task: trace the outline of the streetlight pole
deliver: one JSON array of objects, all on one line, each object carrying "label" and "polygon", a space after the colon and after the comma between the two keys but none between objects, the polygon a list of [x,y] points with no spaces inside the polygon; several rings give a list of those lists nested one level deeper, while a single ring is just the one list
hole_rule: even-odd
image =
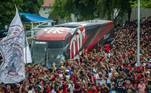
[{"label": "streetlight pole", "polygon": [[137,11],[137,66],[141,65],[140,64],[140,0],[137,0],[138,4]]}]

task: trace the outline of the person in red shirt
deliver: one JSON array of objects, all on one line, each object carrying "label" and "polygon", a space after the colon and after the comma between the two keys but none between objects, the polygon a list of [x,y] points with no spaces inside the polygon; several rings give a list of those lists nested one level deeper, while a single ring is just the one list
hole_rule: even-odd
[{"label": "person in red shirt", "polygon": [[130,72],[132,72],[132,68],[133,69],[131,65],[129,63],[127,67]]},{"label": "person in red shirt", "polygon": [[82,89],[81,91],[82,86],[79,86],[82,84],[79,82],[74,83],[75,87],[74,88],[74,92],[72,93],[82,93]]},{"label": "person in red shirt", "polygon": [[110,44],[105,44],[104,47],[106,53],[109,53],[111,49]]},{"label": "person in red shirt", "polygon": [[100,45],[98,48],[99,53],[100,52],[102,51],[102,47]]},{"label": "person in red shirt", "polygon": [[68,86],[65,80],[63,83],[63,93],[68,93]]},{"label": "person in red shirt", "polygon": [[46,93],[50,93],[51,91],[50,85],[48,81],[46,84]]},{"label": "person in red shirt", "polygon": [[71,80],[75,83],[77,80],[77,75],[75,73],[71,75]]},{"label": "person in red shirt", "polygon": [[92,88],[89,88],[87,92],[88,93],[94,93]]},{"label": "person in red shirt", "polygon": [[105,56],[103,56],[100,58],[100,62],[104,62],[106,60]]}]

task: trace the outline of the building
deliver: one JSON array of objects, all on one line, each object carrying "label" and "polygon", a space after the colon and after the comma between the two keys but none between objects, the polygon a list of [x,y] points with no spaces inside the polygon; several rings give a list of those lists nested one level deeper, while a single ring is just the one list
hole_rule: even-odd
[{"label": "building", "polygon": [[54,2],[54,0],[43,0],[43,3],[39,11],[40,16],[47,18],[48,18],[50,14],[51,8]]}]

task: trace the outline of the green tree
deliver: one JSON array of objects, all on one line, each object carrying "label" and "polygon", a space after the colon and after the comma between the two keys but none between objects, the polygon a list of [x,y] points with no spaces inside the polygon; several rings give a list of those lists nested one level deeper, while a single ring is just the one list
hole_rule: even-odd
[{"label": "green tree", "polygon": [[85,20],[94,18],[96,16],[95,12],[96,8],[95,4],[96,2],[96,0],[55,0],[55,2],[52,8],[52,10],[51,15],[55,17],[60,18],[70,19],[70,17],[71,13],[78,17],[80,21],[81,20]]},{"label": "green tree", "polygon": [[[113,19],[114,18],[115,19],[120,18],[124,16],[124,14],[128,14],[128,19],[130,19],[131,9],[131,4],[130,0],[98,0],[97,3],[97,10],[98,14],[100,17],[104,17],[108,19]],[[115,14],[116,11],[117,13],[116,18],[114,14]]]},{"label": "green tree", "polygon": [[[137,0],[54,0],[56,1],[53,7],[53,11],[52,12],[53,16],[63,18],[70,18],[71,13],[75,14],[80,20],[84,20],[96,18],[103,18],[112,20],[121,22],[123,19],[127,19],[130,20],[131,14],[131,10],[132,8],[137,6]],[[151,7],[151,0],[141,0],[141,6],[144,7]]]},{"label": "green tree", "polygon": [[63,6],[64,2],[64,0],[55,0],[55,2],[52,8],[51,16],[56,20],[61,20],[59,19],[64,18],[68,16],[66,10],[65,12],[63,8],[64,4]]},{"label": "green tree", "polygon": [[[106,17],[108,19],[112,19],[115,9],[117,9],[119,11],[119,15],[122,16],[123,16],[123,13],[127,13],[130,12],[131,8],[130,0],[54,0],[56,1],[53,7],[53,9],[52,14],[63,17],[68,16],[72,13],[80,17],[81,20],[90,19],[97,17]],[[64,10],[63,11],[63,12],[60,11]],[[57,15],[56,13],[57,11]],[[63,13],[65,14],[62,14]]]},{"label": "green tree", "polygon": [[0,17],[0,29],[4,29],[5,24],[6,25],[9,25],[11,21],[15,14],[15,5],[16,5],[20,13],[21,12],[32,12],[30,13],[36,12],[36,13],[38,12],[40,7],[42,3],[42,0],[7,0],[7,3],[5,0],[1,0],[0,3],[1,4],[0,9],[0,14],[1,12]]},{"label": "green tree", "polygon": [[75,15],[77,13],[78,16],[80,16],[80,19],[83,20],[93,19],[95,16],[96,5],[95,7],[96,0],[74,0],[74,4],[75,4],[74,8],[76,9],[75,12],[76,12]]},{"label": "green tree", "polygon": [[[141,6],[141,7],[146,8],[151,8],[151,0],[140,0],[141,4],[140,2]],[[137,7],[137,0],[130,2],[132,3],[132,7]]]},{"label": "green tree", "polygon": [[3,0],[1,0],[0,3],[1,4],[0,9],[0,14],[1,12],[0,17],[0,29],[4,28],[4,26],[9,24],[13,17],[15,13],[15,4],[18,5],[23,2],[21,1],[23,0],[7,0],[7,2]]},{"label": "green tree", "polygon": [[21,9],[21,11],[26,12],[34,13],[38,13],[41,6],[43,2],[43,0],[23,0],[22,4],[20,5]]}]

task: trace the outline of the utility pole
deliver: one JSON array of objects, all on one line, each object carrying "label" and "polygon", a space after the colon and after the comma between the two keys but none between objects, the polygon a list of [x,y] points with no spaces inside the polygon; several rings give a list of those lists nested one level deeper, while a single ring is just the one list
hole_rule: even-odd
[{"label": "utility pole", "polygon": [[138,4],[137,11],[137,66],[140,66],[141,62],[140,64],[140,0],[137,0]]}]

